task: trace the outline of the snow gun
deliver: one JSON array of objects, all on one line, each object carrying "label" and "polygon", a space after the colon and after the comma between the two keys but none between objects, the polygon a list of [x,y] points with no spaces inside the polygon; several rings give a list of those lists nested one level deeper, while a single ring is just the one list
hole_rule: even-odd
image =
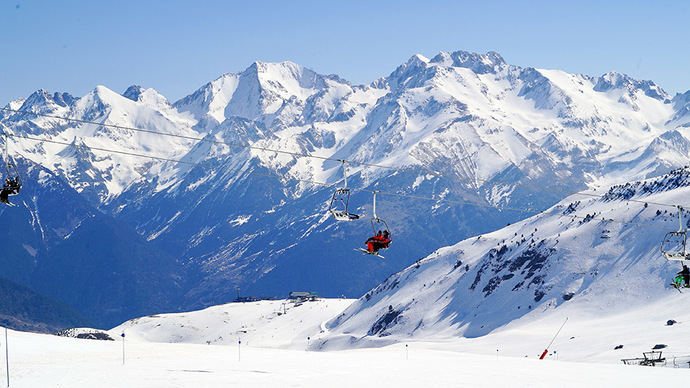
[{"label": "snow gun", "polygon": [[548,350],[551,346],[562,329],[566,322],[567,322],[568,318],[566,317],[565,321],[563,323],[556,333],[551,341],[547,346],[539,358],[540,360],[544,359],[546,355],[547,355],[549,350]]}]

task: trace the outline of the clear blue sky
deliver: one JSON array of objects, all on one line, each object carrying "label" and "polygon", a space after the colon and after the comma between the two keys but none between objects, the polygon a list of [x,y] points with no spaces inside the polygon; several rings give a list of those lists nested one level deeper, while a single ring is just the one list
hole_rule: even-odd
[{"label": "clear blue sky", "polygon": [[367,83],[388,74],[416,52],[430,57],[441,51],[466,50],[480,52],[497,51],[511,64],[597,75],[614,69],[640,79],[651,79],[671,93],[690,90],[690,1],[538,1],[532,2],[510,1],[281,1],[107,1],[1,0],[0,10],[0,106],[17,97],[25,97],[37,89],[68,92],[81,97],[99,83],[121,93],[131,83],[155,88],[173,102],[223,73],[242,71],[254,61],[293,61],[322,73],[335,73],[355,83]]}]

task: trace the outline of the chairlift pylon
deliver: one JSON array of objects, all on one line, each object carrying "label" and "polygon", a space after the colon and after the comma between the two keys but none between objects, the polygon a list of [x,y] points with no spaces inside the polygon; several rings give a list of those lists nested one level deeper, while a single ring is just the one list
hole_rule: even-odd
[{"label": "chairlift pylon", "polygon": [[678,205],[679,231],[667,232],[661,246],[661,253],[667,260],[678,261],[689,260],[689,256],[687,250],[687,228],[683,228],[682,212],[682,208]]},{"label": "chairlift pylon", "polygon": [[359,219],[359,215],[349,212],[350,189],[347,186],[347,180],[346,161],[342,160],[343,173],[344,177],[344,183],[343,187],[336,188],[333,194],[330,202],[328,211],[332,214],[333,218],[339,221],[350,221]]}]

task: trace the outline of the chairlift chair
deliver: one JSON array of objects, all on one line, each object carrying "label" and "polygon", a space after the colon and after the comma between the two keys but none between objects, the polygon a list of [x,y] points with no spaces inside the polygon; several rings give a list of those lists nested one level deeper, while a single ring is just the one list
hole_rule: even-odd
[{"label": "chairlift chair", "polygon": [[687,251],[687,228],[683,228],[682,216],[680,207],[678,207],[679,227],[678,231],[667,232],[661,246],[661,254],[668,260],[678,260],[676,261],[690,260],[690,255]]},{"label": "chairlift chair", "polygon": [[5,177],[2,182],[4,186],[0,190],[0,201],[8,205],[11,205],[7,197],[11,195],[16,195],[20,193],[22,186],[22,180],[18,170],[14,162],[8,152],[8,135],[5,133],[4,159],[6,172]]},{"label": "chairlift chair", "polygon": [[350,221],[359,219],[359,215],[349,212],[350,189],[347,186],[347,176],[345,162],[343,159],[344,187],[336,188],[333,194],[330,202],[328,211],[332,214],[333,218],[339,221]]},{"label": "chairlift chair", "polygon": [[383,226],[383,230],[384,230],[388,231],[389,235],[392,235],[390,231],[390,229],[386,221],[380,218],[376,215],[376,197],[377,191],[374,191],[373,196],[373,216],[371,220],[371,224],[373,232],[375,235],[377,232],[377,230],[382,230],[376,227],[379,226]]},{"label": "chairlift chair", "polygon": [[[376,235],[378,230],[377,226],[383,226],[383,230],[387,231],[389,235],[389,240],[392,235],[389,226],[385,220],[380,218],[376,215],[376,195],[378,191],[374,191],[373,204],[373,216],[370,222],[372,227],[373,234]],[[354,250],[364,254],[377,256],[381,258],[385,258],[377,252],[382,249],[387,249],[390,243],[390,241],[386,245],[381,247],[376,250],[369,251],[368,249],[360,248]]]}]

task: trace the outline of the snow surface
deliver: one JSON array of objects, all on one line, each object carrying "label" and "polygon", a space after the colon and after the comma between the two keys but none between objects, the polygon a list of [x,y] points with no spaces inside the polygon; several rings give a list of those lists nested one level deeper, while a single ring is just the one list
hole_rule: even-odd
[{"label": "snow surface", "polygon": [[140,341],[172,343],[221,344],[234,344],[241,338],[244,344],[262,347],[266,346],[304,349],[307,345],[307,337],[314,337],[323,331],[322,325],[328,320],[340,313],[354,301],[351,299],[328,299],[299,303],[291,302],[286,300],[233,303],[210,307],[206,309],[192,312],[155,315],[133,319],[109,331],[111,337],[117,337],[124,331],[129,339]]},{"label": "snow surface", "polygon": [[[8,332],[11,387],[187,387],[192,386],[215,387],[239,386],[360,387],[396,386],[400,387],[439,386],[493,387],[497,386],[564,387],[655,386],[676,384],[687,376],[688,371],[661,367],[625,366],[613,359],[642,356],[627,349],[631,342],[630,334],[636,335],[635,341],[653,338],[658,341],[687,336],[686,322],[664,327],[660,320],[653,322],[641,313],[604,319],[580,319],[573,314],[552,348],[558,353],[540,361],[537,357],[560,324],[559,320],[552,319],[470,340],[461,338],[431,341],[412,341],[374,348],[322,351],[307,346],[305,337],[299,345],[289,338],[304,336],[311,329],[318,329],[320,320],[347,306],[352,300],[323,300],[289,307],[285,315],[276,315],[284,301],[229,304],[195,312],[148,317],[128,322],[109,331],[115,341],[88,340],[12,331]],[[625,343],[625,348],[612,352],[611,362],[594,362],[591,352],[599,341],[615,344]],[[644,312],[660,316],[686,298],[679,296]],[[224,341],[207,344],[203,340],[212,337],[222,331],[226,336]],[[245,322],[248,333],[237,333],[237,322]],[[125,332],[125,364],[122,364],[123,351],[122,328]],[[634,322],[636,333],[618,330],[622,327],[632,327]],[[678,358],[677,365],[687,369],[687,360]],[[690,313],[675,316],[690,323]]]}]

